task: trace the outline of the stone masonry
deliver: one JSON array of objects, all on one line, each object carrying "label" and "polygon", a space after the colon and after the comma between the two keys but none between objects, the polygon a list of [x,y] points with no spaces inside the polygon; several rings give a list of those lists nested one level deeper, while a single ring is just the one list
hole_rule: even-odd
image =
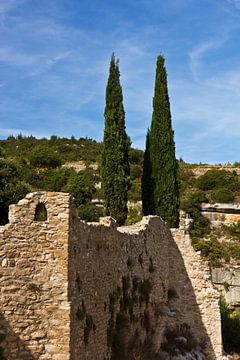
[{"label": "stone masonry", "polygon": [[[10,207],[9,224],[0,228],[0,346],[4,349],[7,360],[108,360],[121,349],[123,360],[128,360],[128,353],[147,359],[146,350],[156,353],[166,341],[165,332],[185,323],[190,328],[199,345],[207,355],[208,360],[217,359],[222,353],[220,316],[218,304],[218,294],[212,285],[208,263],[201,258],[192,248],[188,236],[183,229],[170,231],[160,218],[153,216],[145,217],[140,223],[127,227],[117,228],[113,218],[104,218],[98,223],[87,223],[79,219],[71,198],[68,194],[39,192],[29,194],[17,204]],[[35,211],[39,203],[44,204],[47,211],[47,221],[35,221]]]}]

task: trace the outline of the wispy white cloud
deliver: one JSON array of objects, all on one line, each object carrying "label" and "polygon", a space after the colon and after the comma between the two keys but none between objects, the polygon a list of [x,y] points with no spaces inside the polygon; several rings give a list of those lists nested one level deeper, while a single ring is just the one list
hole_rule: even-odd
[{"label": "wispy white cloud", "polygon": [[26,0],[1,0],[0,5],[0,14],[5,14],[17,7],[23,4]]},{"label": "wispy white cloud", "polygon": [[240,0],[227,0],[228,3],[234,6],[238,9],[240,10]]},{"label": "wispy white cloud", "polygon": [[225,34],[222,39],[218,40],[209,40],[201,43],[192,49],[189,54],[190,62],[190,68],[192,72],[194,80],[198,82],[200,81],[201,76],[200,72],[202,68],[202,62],[205,56],[209,53],[213,51],[222,47],[226,41],[227,39]]}]

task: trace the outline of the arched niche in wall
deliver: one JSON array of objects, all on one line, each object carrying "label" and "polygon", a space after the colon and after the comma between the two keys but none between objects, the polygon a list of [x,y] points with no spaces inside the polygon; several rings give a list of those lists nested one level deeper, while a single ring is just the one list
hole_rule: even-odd
[{"label": "arched niche in wall", "polygon": [[36,207],[35,212],[34,221],[46,221],[47,219],[47,211],[45,205],[42,203],[38,203]]}]

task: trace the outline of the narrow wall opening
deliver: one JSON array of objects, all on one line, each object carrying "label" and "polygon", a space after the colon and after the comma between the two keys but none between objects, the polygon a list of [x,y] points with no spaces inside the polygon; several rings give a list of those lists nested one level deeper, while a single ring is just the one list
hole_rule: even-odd
[{"label": "narrow wall opening", "polygon": [[36,207],[35,212],[34,221],[46,221],[47,219],[47,211],[45,205],[43,203],[39,203]]}]

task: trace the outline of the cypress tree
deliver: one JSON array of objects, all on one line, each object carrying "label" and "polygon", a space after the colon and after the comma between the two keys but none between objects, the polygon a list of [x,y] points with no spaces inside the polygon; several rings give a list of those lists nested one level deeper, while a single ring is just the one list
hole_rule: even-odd
[{"label": "cypress tree", "polygon": [[[146,152],[150,154],[144,156],[146,159],[144,163],[142,190],[143,211],[145,215],[150,214],[155,214],[160,216],[167,222],[170,227],[178,227],[179,223],[179,177],[178,164],[175,155],[175,146],[171,121],[171,115],[167,84],[167,75],[164,63],[164,58],[161,54],[157,59],[156,70],[155,86],[153,102],[153,108],[151,128],[147,136],[147,143]],[[149,180],[144,179],[149,173]]]},{"label": "cypress tree", "polygon": [[150,131],[149,128],[147,133],[146,140],[146,148],[144,154],[143,168],[142,181],[142,206],[143,214],[146,215],[150,214],[154,214],[154,206],[153,189],[152,168],[150,158]]},{"label": "cypress tree", "polygon": [[120,75],[118,61],[116,61],[114,55],[112,55],[110,63],[109,76],[106,90],[105,123],[102,160],[101,168],[102,170],[102,185],[105,201],[106,214],[111,216],[121,225],[124,223],[127,217],[127,194],[129,187],[130,176],[129,155],[130,142],[125,129],[125,115],[123,103],[122,89],[120,83]]}]

